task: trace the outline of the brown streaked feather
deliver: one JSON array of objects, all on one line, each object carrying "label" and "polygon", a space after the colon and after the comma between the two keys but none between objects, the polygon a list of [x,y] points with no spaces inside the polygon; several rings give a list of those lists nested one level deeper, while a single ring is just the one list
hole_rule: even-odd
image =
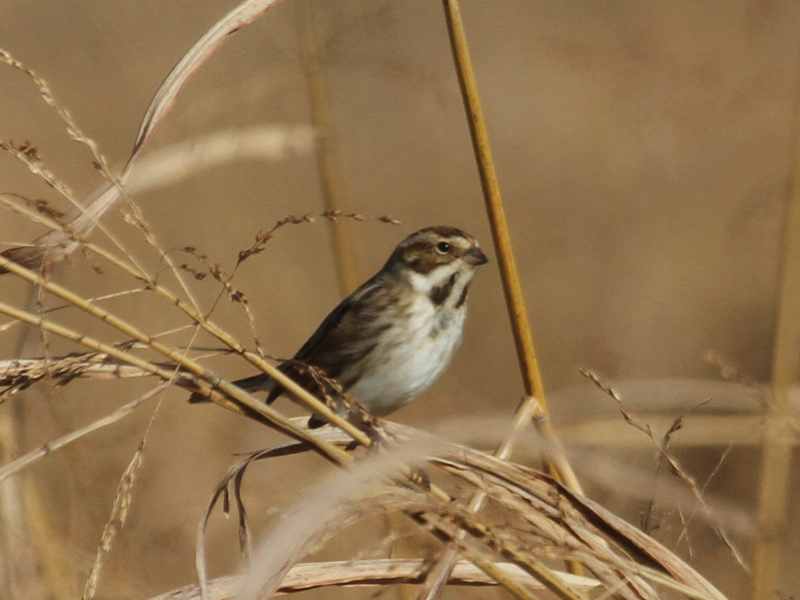
[{"label": "brown streaked feather", "polygon": [[[337,379],[344,365],[356,363],[376,347],[378,334],[390,325],[379,322],[373,313],[377,314],[385,310],[390,299],[381,302],[379,298],[383,286],[379,274],[369,280],[343,301],[326,317],[317,329],[295,355],[294,361],[319,368],[329,377]],[[299,368],[294,362],[288,362],[278,367],[286,374],[294,379],[303,387],[313,392],[317,385],[308,372]],[[271,390],[267,400],[268,404],[286,392],[283,387],[277,386]],[[375,327],[365,328],[364,323],[375,322]],[[346,388],[354,382],[341,382]]]},{"label": "brown streaked feather", "polygon": [[421,234],[433,234],[433,236],[439,236],[449,238],[456,238],[461,237],[467,239],[472,239],[472,236],[460,229],[452,226],[444,225],[440,225],[436,226],[432,226],[424,228],[416,232],[414,236]]}]

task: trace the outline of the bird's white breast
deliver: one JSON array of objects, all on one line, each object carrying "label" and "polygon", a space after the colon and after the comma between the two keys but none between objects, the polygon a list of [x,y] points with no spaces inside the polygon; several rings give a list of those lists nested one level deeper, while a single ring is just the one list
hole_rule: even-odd
[{"label": "bird's white breast", "polygon": [[388,414],[414,399],[436,381],[448,365],[461,338],[466,314],[466,304],[455,307],[471,277],[471,273],[460,273],[450,296],[443,305],[435,305],[429,296],[432,289],[448,280],[455,271],[441,268],[435,277],[425,277],[414,273],[417,279],[411,279],[412,291],[409,301],[399,310],[395,324],[388,330],[380,334],[392,343],[379,343],[370,356],[366,372],[347,392],[363,403],[376,417]]}]

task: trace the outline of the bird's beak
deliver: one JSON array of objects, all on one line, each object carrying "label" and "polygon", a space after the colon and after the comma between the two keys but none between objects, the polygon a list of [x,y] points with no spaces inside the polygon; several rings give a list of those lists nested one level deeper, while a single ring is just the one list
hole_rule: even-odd
[{"label": "bird's beak", "polygon": [[474,247],[467,251],[464,256],[465,261],[469,264],[476,266],[486,264],[489,260],[479,247]]}]

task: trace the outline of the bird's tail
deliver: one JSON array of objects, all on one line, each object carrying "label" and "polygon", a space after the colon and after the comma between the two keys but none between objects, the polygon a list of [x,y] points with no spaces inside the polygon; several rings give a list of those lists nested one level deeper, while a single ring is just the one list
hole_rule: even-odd
[{"label": "bird's tail", "polygon": [[[261,373],[253,376],[234,381],[233,384],[241,388],[247,392],[252,393],[260,391],[271,391],[275,386],[275,382],[265,374]],[[198,392],[194,392],[187,401],[191,404],[204,403],[209,402],[207,396]]]}]

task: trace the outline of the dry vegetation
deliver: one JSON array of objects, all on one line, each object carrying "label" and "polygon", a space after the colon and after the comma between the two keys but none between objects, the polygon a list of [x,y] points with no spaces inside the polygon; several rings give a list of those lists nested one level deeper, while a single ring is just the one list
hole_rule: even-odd
[{"label": "dry vegetation", "polygon": [[[515,272],[481,273],[473,286],[466,338],[453,367],[430,392],[395,417],[413,428],[387,422],[309,433],[289,402],[269,407],[226,382],[291,354],[338,298],[376,268],[402,234],[428,224],[453,223],[495,247],[494,264],[505,265],[503,219],[485,217],[480,182],[492,197],[490,173],[479,179],[440,3],[284,0],[265,13],[256,0],[241,4],[236,22],[218,2],[33,5],[12,0],[0,7],[0,126],[1,279],[0,430],[0,598],[120,598],[259,597],[277,590],[313,597],[433,597],[435,574],[454,570],[442,597],[761,598],[794,596],[800,591],[797,487],[791,471],[797,404],[790,391],[797,375],[800,211],[791,190],[800,10],[789,1],[604,5],[582,2],[464,2],[464,19],[519,271],[552,414],[547,415],[542,388],[524,321],[508,324],[503,291],[514,285]],[[208,391],[219,406],[188,406],[186,387]]]}]

